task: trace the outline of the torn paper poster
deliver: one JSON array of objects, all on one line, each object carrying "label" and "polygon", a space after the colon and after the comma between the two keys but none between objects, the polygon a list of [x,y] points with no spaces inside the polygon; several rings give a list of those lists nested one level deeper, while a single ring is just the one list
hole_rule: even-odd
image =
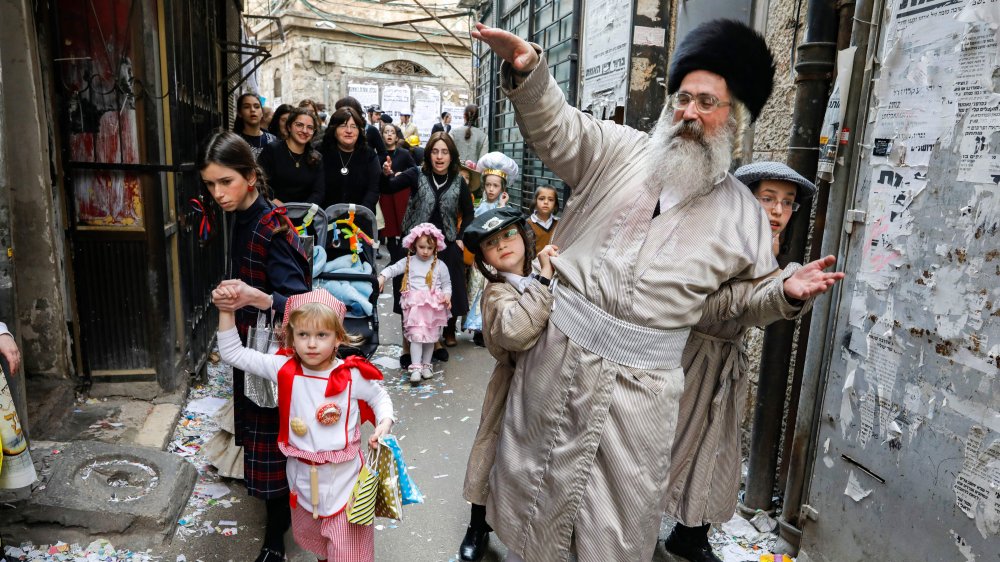
[{"label": "torn paper poster", "polygon": [[850,356],[847,362],[847,372],[842,393],[842,398],[840,412],[840,423],[842,436],[846,441],[849,428],[850,428],[854,420],[854,413],[853,402],[856,401],[856,392],[854,384],[857,366],[857,362]]},{"label": "torn paper poster", "polygon": [[861,485],[852,468],[849,472],[848,482],[844,492],[844,494],[852,498],[855,502],[859,502],[872,493],[872,489],[864,489]]},{"label": "torn paper poster", "polygon": [[840,149],[849,142],[850,130],[844,123],[846,111],[846,101],[849,95],[851,77],[856,47],[850,47],[839,52],[837,56],[837,78],[828,101],[820,136],[820,154],[817,170],[817,176],[821,179],[829,182],[833,180],[833,175]]},{"label": "torn paper poster", "polygon": [[926,188],[926,175],[917,169],[879,167],[872,170],[871,188],[868,198],[868,212],[859,278],[874,289],[881,290],[889,288],[898,278],[897,268],[903,263],[903,253],[905,238],[912,233],[913,215],[908,209],[914,198]]},{"label": "torn paper poster", "polygon": [[[979,426],[972,426],[965,447],[963,467],[957,477],[953,488],[956,495],[956,504],[969,517],[975,520],[976,526],[983,538],[987,538],[1000,535],[1000,441],[995,434]],[[992,439],[988,446],[983,446],[988,436]]]},{"label": "torn paper poster", "polygon": [[[897,416],[899,408],[893,401],[893,394],[902,356],[902,349],[892,332],[894,317],[893,302],[891,298],[887,300],[885,313],[872,327],[866,337],[867,351],[864,367],[868,388],[867,394],[862,404],[861,415],[861,428],[859,432],[859,440],[864,447],[873,435],[877,435],[880,439],[884,437],[890,421]],[[878,429],[874,427],[876,415],[879,423]]]},{"label": "torn paper poster", "polygon": [[976,560],[976,556],[972,551],[971,547],[954,529],[950,529],[949,533],[953,538],[956,545],[960,553],[964,558],[966,562],[973,562]]}]

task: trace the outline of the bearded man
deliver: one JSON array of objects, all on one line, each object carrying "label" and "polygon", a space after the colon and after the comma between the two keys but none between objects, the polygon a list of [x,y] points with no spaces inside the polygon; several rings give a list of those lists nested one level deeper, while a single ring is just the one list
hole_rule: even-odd
[{"label": "bearded man", "polygon": [[[680,358],[691,327],[700,320],[704,299],[730,279],[757,279],[776,271],[769,224],[754,196],[727,171],[740,124],[757,118],[772,89],[774,63],[761,35],[737,22],[715,21],[693,30],[676,50],[668,81],[672,102],[663,112],[653,135],[592,118],[569,106],[549,71],[539,48],[510,33],[478,24],[474,34],[503,59],[501,78],[523,136],[547,166],[573,188],[553,241],[562,252],[553,262],[557,277],[551,322],[534,347],[520,358],[511,384],[490,483],[487,519],[514,557],[534,561],[566,560],[573,551],[581,562],[644,561],[652,557],[664,505],[678,401],[684,386]],[[812,266],[819,287],[828,287],[821,265]],[[811,297],[808,288],[795,298]]]}]

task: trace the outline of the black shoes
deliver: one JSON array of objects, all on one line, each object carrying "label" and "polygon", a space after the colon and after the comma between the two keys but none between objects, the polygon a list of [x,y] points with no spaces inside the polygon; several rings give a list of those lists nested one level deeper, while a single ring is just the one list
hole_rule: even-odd
[{"label": "black shoes", "polygon": [[437,361],[446,362],[449,360],[449,354],[448,350],[444,347],[434,350],[432,354],[432,358]]},{"label": "black shoes", "polygon": [[470,525],[464,538],[460,546],[459,554],[462,561],[478,561],[483,557],[488,547],[490,530],[478,529]]},{"label": "black shoes", "polygon": [[664,543],[665,549],[670,553],[685,559],[691,562],[723,562],[720,558],[716,556],[706,538],[704,541],[699,540],[695,541],[685,537],[678,533],[676,526]]},{"label": "black shoes", "polygon": [[255,562],[282,562],[285,558],[284,554],[266,547],[262,548]]},{"label": "black shoes", "polygon": [[411,365],[412,361],[411,356],[408,352],[404,354],[401,354],[399,358],[401,369],[407,369]]},{"label": "black shoes", "polygon": [[473,341],[476,346],[481,347],[485,347],[483,335],[481,330],[475,330],[473,336]]}]

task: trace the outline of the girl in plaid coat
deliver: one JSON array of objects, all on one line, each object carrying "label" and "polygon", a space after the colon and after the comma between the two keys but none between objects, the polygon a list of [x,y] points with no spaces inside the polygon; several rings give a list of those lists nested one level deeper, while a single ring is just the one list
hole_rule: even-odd
[{"label": "girl in plaid coat", "polygon": [[[308,291],[310,286],[309,269],[305,252],[281,207],[275,207],[264,193],[264,175],[254,159],[251,147],[232,131],[212,134],[200,149],[199,170],[207,191],[224,211],[233,213],[231,236],[230,259],[226,267],[229,299],[215,302],[218,307],[234,311],[239,340],[245,342],[249,328],[261,311],[271,311],[279,318],[283,315],[286,299],[290,296]],[[278,408],[262,408],[245,396],[243,371],[233,369],[234,418],[236,444],[243,447],[245,481],[249,495],[264,500],[267,513],[264,542],[256,562],[279,562],[285,555],[283,536],[290,524],[289,491],[285,471],[287,461],[277,445],[278,425]]]}]

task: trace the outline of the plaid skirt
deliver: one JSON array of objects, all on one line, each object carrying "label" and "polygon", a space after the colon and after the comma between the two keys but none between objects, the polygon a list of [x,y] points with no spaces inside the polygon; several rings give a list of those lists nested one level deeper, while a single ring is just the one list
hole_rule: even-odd
[{"label": "plaid skirt", "polygon": [[289,490],[286,473],[286,457],[278,447],[279,415],[278,408],[261,408],[248,399],[244,393],[243,371],[233,368],[234,408],[234,419],[236,444],[244,448],[244,478],[249,496],[265,499],[272,499],[288,496]]}]

